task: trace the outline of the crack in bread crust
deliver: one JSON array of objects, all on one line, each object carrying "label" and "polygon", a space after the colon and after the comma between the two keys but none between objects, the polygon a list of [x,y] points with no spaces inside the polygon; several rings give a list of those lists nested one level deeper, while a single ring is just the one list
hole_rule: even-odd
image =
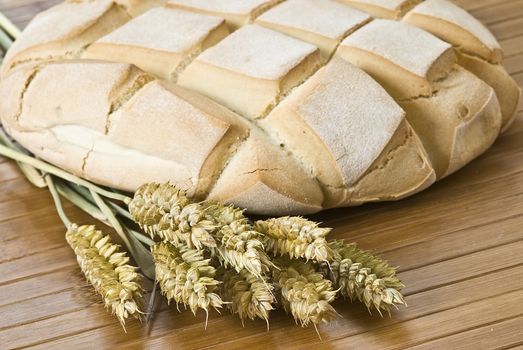
[{"label": "crack in bread crust", "polygon": [[41,68],[40,66],[36,66],[29,76],[25,82],[24,87],[20,95],[18,111],[15,115],[14,120],[17,121],[19,120],[21,115],[22,115],[23,109],[24,99],[27,91],[28,91],[31,84],[39,72]]},{"label": "crack in bread crust", "polygon": [[83,176],[85,173],[85,169],[87,165],[87,162],[91,154],[93,153],[94,149],[94,144],[91,149],[87,152],[86,156],[82,159],[82,163],[81,170]]}]

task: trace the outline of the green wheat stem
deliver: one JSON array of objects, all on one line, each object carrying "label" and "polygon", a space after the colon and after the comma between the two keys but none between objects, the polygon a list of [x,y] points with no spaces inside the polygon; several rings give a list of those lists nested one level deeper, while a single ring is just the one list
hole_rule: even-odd
[{"label": "green wheat stem", "polygon": [[126,219],[133,221],[133,219],[129,211],[115,203],[111,202],[110,201],[109,205],[113,208],[116,213],[120,215]]},{"label": "green wheat stem", "polygon": [[11,38],[16,39],[21,33],[20,31],[15,24],[10,21],[4,14],[0,12],[0,28],[2,28]]},{"label": "green wheat stem", "polygon": [[91,194],[90,190],[87,188],[83,186],[71,183],[68,184],[72,190],[82,197],[87,201],[94,205],[95,203],[95,201]]},{"label": "green wheat stem", "polygon": [[[91,194],[90,190],[85,187],[75,184],[69,184],[71,190],[75,192],[78,196],[82,197],[84,201],[94,206],[95,202]],[[115,212],[123,217],[132,221],[132,218],[128,210],[113,202],[109,201],[107,203]]]},{"label": "green wheat stem", "polygon": [[149,247],[150,247],[157,243],[156,242],[145,235],[137,231],[130,229],[128,229],[128,233],[129,232],[138,240]]},{"label": "green wheat stem", "polygon": [[[116,213],[127,219],[133,221],[132,217],[128,210],[117,204],[110,201],[108,203],[110,207],[116,211]],[[94,200],[89,189],[83,186],[75,184],[71,184],[71,186],[74,186],[74,190],[80,194],[93,204]],[[122,193],[116,192],[113,190],[114,193],[120,194]]]},{"label": "green wheat stem", "polygon": [[13,40],[2,30],[0,30],[0,46],[5,50],[9,49],[9,47],[13,44]]},{"label": "green wheat stem", "polygon": [[65,213],[60,196],[55,186],[55,184],[51,175],[47,174],[45,176],[45,180],[54,201],[57,212],[60,218],[68,230],[71,227],[72,223]]},{"label": "green wheat stem", "polygon": [[105,215],[100,211],[100,209],[87,200],[73,189],[66,184],[58,182],[56,185],[58,192],[65,198],[66,198],[75,205],[88,214],[92,217],[105,224],[111,226]]},{"label": "green wheat stem", "polygon": [[126,235],[123,227],[119,221],[114,215],[114,214],[107,204],[99,194],[91,190],[91,193],[96,203],[103,214],[111,225],[119,235],[122,240],[129,250],[133,250],[131,243]]}]

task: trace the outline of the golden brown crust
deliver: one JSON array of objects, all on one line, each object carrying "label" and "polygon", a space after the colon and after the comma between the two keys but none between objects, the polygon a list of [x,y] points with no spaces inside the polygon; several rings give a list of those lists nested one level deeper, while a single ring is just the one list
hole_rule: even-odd
[{"label": "golden brown crust", "polygon": [[90,2],[65,2],[49,9],[36,16],[25,29],[23,34],[13,45],[8,52],[2,65],[1,73],[4,77],[9,70],[21,63],[28,62],[41,62],[71,58],[78,58],[86,47],[98,38],[112,31],[130,19],[129,15],[122,7],[110,0],[99,0]]},{"label": "golden brown crust", "polygon": [[502,117],[502,132],[506,131],[512,124],[516,117],[518,108],[521,98],[521,90],[515,80],[511,78],[502,65],[498,64],[493,64],[477,57],[471,56],[458,51],[458,60],[459,64],[477,76],[494,89],[496,93],[501,109]]}]

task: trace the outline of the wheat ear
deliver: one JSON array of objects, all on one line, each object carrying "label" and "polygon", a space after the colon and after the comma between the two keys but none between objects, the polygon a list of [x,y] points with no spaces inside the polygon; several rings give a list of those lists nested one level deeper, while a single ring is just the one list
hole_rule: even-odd
[{"label": "wheat ear", "polygon": [[156,279],[160,287],[162,294],[170,301],[174,300],[178,304],[182,304],[189,307],[194,315],[199,307],[208,313],[210,308],[217,310],[222,309],[223,301],[216,292],[220,282],[215,279],[216,273],[215,268],[210,265],[208,259],[205,259],[200,251],[183,246],[179,248],[167,242],[163,242],[153,246],[151,250],[155,263]]},{"label": "wheat ear", "polygon": [[339,316],[331,304],[335,300],[336,293],[333,289],[332,282],[324,278],[322,274],[316,271],[314,264],[298,260],[292,260],[285,257],[277,259],[276,264],[280,269],[273,269],[273,279],[280,291],[281,295],[280,301],[285,311],[292,314],[296,322],[299,322],[302,326],[306,326],[312,323],[316,325],[323,323],[328,323]]},{"label": "wheat ear", "polygon": [[216,247],[216,243],[211,234],[219,228],[208,216],[203,205],[198,203],[191,203],[184,192],[169,183],[160,184],[150,183],[142,186],[138,189],[129,205],[129,210],[134,221],[138,223],[144,231],[153,238],[158,237],[163,241],[167,241],[176,246],[184,244],[190,248],[203,249],[203,247]]},{"label": "wheat ear", "polygon": [[79,226],[72,224],[66,234],[66,240],[75,252],[79,266],[89,282],[102,297],[106,307],[110,309],[124,327],[126,318],[133,317],[141,320],[143,302],[142,289],[139,283],[141,277],[136,268],[128,264],[129,258],[124,252],[120,252],[120,246],[111,243],[109,235],[104,235],[93,226]]},{"label": "wheat ear", "polygon": [[263,319],[268,323],[269,315],[270,311],[274,309],[275,298],[273,292],[273,286],[265,280],[258,277],[246,270],[238,272],[221,267],[218,271],[220,278],[223,282],[220,289],[220,293],[224,300],[229,303],[228,306],[232,313],[237,314],[241,320],[252,319],[259,318]]},{"label": "wheat ear", "polygon": [[218,258],[225,267],[231,266],[238,272],[246,270],[260,279],[273,265],[265,252],[260,233],[254,230],[252,226],[243,213],[243,211],[233,207],[219,204],[207,204],[206,208],[208,213],[215,219],[220,229],[214,234],[219,243],[218,248],[219,253]]},{"label": "wheat ear", "polygon": [[337,257],[330,262],[330,266],[324,265],[324,270],[336,286],[340,288],[340,293],[344,296],[352,300],[356,299],[364,303],[369,309],[374,308],[381,314],[383,310],[390,314],[390,307],[406,303],[400,291],[404,286],[396,275],[396,270],[387,264],[387,262],[374,256],[368,252],[358,248],[355,244],[347,244],[342,241],[332,241],[328,244],[336,253]]},{"label": "wheat ear", "polygon": [[318,224],[300,217],[282,217],[261,221],[255,222],[254,229],[259,232],[264,236],[263,242],[267,251],[280,256],[286,255],[292,258],[303,258],[320,262],[334,260],[334,253],[327,243],[326,236],[332,230],[329,228],[320,228]]}]

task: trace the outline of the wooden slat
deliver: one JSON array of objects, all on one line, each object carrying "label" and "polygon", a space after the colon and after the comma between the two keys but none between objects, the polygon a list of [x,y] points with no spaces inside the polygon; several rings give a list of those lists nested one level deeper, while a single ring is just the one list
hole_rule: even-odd
[{"label": "wooden slat", "polygon": [[[75,288],[71,291],[64,291],[56,293],[52,293],[38,298],[31,299],[21,302],[0,307],[0,313],[4,316],[0,318],[0,330],[4,330],[43,319],[51,318],[60,313],[62,309],[66,309],[70,312],[76,310],[81,310],[97,302],[91,301],[89,299],[95,299],[86,297],[86,293],[79,293]],[[54,313],[49,311],[49,305],[53,305]]]},{"label": "wooden slat", "polygon": [[75,266],[76,262],[74,254],[69,247],[59,247],[61,248],[51,249],[43,253],[37,253],[18,260],[5,262],[0,265],[0,285],[10,283],[14,281],[32,277],[40,274],[62,269],[66,267]]},{"label": "wooden slat", "polygon": [[508,20],[517,18],[521,16],[521,10],[523,7],[523,0],[513,0],[515,1],[501,2],[498,1],[495,7],[495,11],[492,10],[492,6],[483,7],[479,9],[471,11],[474,16],[485,24],[490,25]]},{"label": "wooden slat", "polygon": [[505,59],[503,65],[506,69],[509,74],[515,74],[519,73],[523,71],[523,53],[519,53],[521,54],[514,55]]},{"label": "wooden slat", "polygon": [[473,13],[479,9],[483,9],[487,8],[489,9],[494,13],[496,12],[491,10],[493,7],[500,4],[512,2],[514,0],[483,0],[479,1],[475,0],[454,0],[453,2],[462,7]]},{"label": "wooden slat", "polygon": [[507,58],[523,52],[523,35],[521,35],[512,38],[500,41],[500,43],[505,53],[505,57]]},{"label": "wooden slat", "polygon": [[438,350],[446,348],[458,348],[462,350],[492,349],[495,348],[509,348],[522,342],[521,335],[523,328],[523,317],[518,317],[496,323],[490,324],[461,333],[442,338],[409,348],[412,350]]},{"label": "wooden slat", "polygon": [[[65,231],[62,221],[55,215],[49,217],[49,210],[39,210],[5,222],[0,222],[0,231],[3,227],[15,234],[2,237],[3,241],[0,250],[0,263],[21,259],[25,256],[32,255],[68,245],[65,240]],[[93,220],[83,213],[76,211],[72,211],[69,216],[73,222],[84,223],[88,223]],[[27,252],[26,247],[30,246],[35,242],[40,242],[31,251]],[[15,233],[17,227],[24,227],[24,231]],[[30,226],[25,225],[29,219],[33,225]],[[65,207],[68,208],[72,205],[66,204]]]},{"label": "wooden slat", "polygon": [[[521,225],[522,215],[498,222],[462,230],[455,233],[439,236],[433,239],[429,238],[420,242],[380,254],[384,258],[390,261],[394,261],[399,268],[400,273],[417,267],[421,267],[455,258],[469,254],[482,251],[490,247],[494,247],[503,246],[508,243],[513,243],[521,239]],[[466,242],[473,236],[475,240],[469,244],[464,244],[456,247],[456,241]]]},{"label": "wooden slat", "polygon": [[[15,164],[0,157],[0,313],[0,348],[74,349],[95,348],[162,349],[194,349],[198,348],[221,349],[251,348],[318,349],[393,349],[413,346],[417,349],[469,349],[516,348],[523,342],[523,104],[517,122],[489,151],[464,169],[420,194],[397,203],[370,204],[359,208],[334,210],[312,217],[334,227],[333,238],[342,238],[357,242],[361,247],[375,251],[399,267],[400,276],[407,285],[405,292],[409,306],[393,313],[393,318],[371,316],[359,305],[340,300],[334,304],[343,317],[331,325],[320,327],[322,343],[313,328],[298,328],[291,318],[280,311],[272,313],[270,333],[262,321],[246,322],[244,329],[236,316],[212,314],[206,332],[204,312],[194,317],[190,312],[178,313],[174,307],[162,304],[149,333],[144,325],[134,321],[127,323],[127,334],[103,307],[80,273],[73,254],[64,239],[64,229],[56,215],[49,194],[44,190],[34,189],[20,174]],[[506,59],[503,64],[519,83],[523,85],[523,0],[454,0],[490,27],[505,50]],[[33,14],[61,0],[0,0],[0,9],[23,27]],[[78,222],[91,222],[89,218],[66,203],[67,212]]]},{"label": "wooden slat", "polygon": [[2,162],[0,165],[0,183],[18,178],[20,174],[17,167],[15,163],[9,161],[7,162]]},{"label": "wooden slat", "polygon": [[503,22],[492,25],[489,28],[498,40],[510,39],[523,34],[523,17],[520,16],[513,19],[508,20]]},{"label": "wooden slat", "polygon": [[[446,260],[413,270],[403,272],[401,276],[407,286],[404,291],[406,294],[415,293],[427,289],[427,286],[433,287],[448,284],[468,278],[495,271],[500,270],[508,266],[513,266],[523,264],[523,240],[517,242],[478,252],[458,258]],[[514,256],[521,253],[522,257],[516,257]],[[523,289],[523,281],[520,281],[520,285]],[[506,253],[511,251],[511,255]]]},{"label": "wooden slat", "polygon": [[[368,332],[360,334],[349,339],[341,339],[332,343],[316,344],[304,349],[319,349],[344,348],[348,347],[385,350],[414,345],[419,342],[457,333],[461,331],[465,331],[486,323],[523,315],[523,304],[517,302],[523,299],[523,289],[499,296],[482,300],[447,311],[430,315],[400,324],[393,325],[382,329],[374,334]],[[393,346],[387,344],[387,340],[398,334],[404,334],[404,328],[408,328],[410,332],[415,332],[416,337],[412,338],[405,336],[397,340]],[[438,327],[431,326],[438,325]]]},{"label": "wooden slat", "polygon": [[2,299],[0,301],[0,306],[3,306],[23,301],[28,299],[35,298],[48,294],[61,292],[65,290],[72,289],[76,287],[80,288],[85,284],[84,279],[75,265],[68,269],[63,269],[53,272],[40,274],[30,279],[24,279],[17,282],[6,284],[0,286],[0,295],[2,295]]}]

